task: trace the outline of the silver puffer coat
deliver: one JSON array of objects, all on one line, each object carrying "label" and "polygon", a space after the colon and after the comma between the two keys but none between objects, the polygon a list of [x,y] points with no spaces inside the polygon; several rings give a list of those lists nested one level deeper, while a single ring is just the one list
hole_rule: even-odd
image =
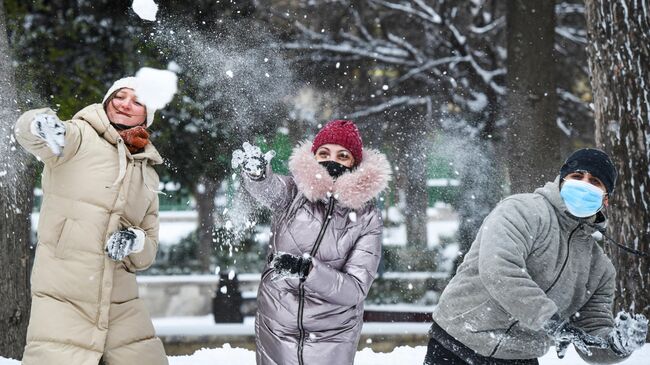
[{"label": "silver puffer coat", "polygon": [[[270,251],[291,253],[297,255],[313,253],[313,265],[306,279],[302,282],[297,278],[278,278],[273,276],[274,271],[267,265],[263,271],[257,299],[256,331],[257,363],[267,365],[316,364],[352,364],[361,332],[364,300],[375,277],[381,255],[381,238],[383,227],[381,216],[372,201],[386,187],[390,177],[390,167],[384,155],[369,149],[365,149],[362,163],[354,170],[334,180],[328,174],[325,168],[318,164],[310,150],[311,143],[306,142],[294,149],[289,162],[291,177],[275,175],[268,168],[265,180],[255,181],[245,178],[245,188],[259,201],[274,211]],[[313,251],[320,235],[321,239],[317,250]]]}]

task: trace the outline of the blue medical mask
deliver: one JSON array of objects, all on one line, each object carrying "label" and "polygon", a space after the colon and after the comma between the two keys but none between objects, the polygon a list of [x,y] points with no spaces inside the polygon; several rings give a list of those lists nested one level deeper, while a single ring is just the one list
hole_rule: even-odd
[{"label": "blue medical mask", "polygon": [[570,213],[576,217],[583,218],[592,216],[602,209],[603,203],[604,192],[599,188],[586,182],[578,180],[565,180],[562,186],[560,193]]}]

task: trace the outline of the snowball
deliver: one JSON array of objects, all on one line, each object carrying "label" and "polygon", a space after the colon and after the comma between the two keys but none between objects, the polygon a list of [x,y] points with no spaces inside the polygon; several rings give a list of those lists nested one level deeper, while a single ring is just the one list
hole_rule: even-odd
[{"label": "snowball", "polygon": [[151,21],[156,21],[156,14],[158,10],[158,5],[152,0],[134,0],[132,4],[132,9],[141,19]]},{"label": "snowball", "polygon": [[174,61],[171,61],[168,63],[167,70],[171,71],[175,73],[179,73],[182,70],[179,64]]},{"label": "snowball", "polygon": [[234,76],[234,74],[232,70],[228,70],[227,69],[226,74],[229,78],[233,78]]},{"label": "snowball", "polygon": [[167,70],[160,70],[147,67],[143,67],[135,74],[136,80],[135,91],[137,98],[149,108],[160,109],[164,107],[172,100],[174,95],[177,91],[177,77],[175,73]]}]

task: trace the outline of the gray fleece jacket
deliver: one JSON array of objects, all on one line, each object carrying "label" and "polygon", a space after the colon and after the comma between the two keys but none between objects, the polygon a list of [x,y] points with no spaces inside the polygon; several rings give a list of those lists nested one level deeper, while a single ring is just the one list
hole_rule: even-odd
[{"label": "gray fleece jacket", "polygon": [[[485,219],[476,238],[454,277],[444,291],[433,313],[433,320],[449,334],[481,355],[504,359],[528,359],[543,356],[552,344],[552,340],[542,329],[543,324],[556,312],[590,334],[606,337],[614,325],[612,313],[615,273],[614,266],[593,237],[594,229],[567,215],[567,209],[559,193],[559,178],[530,194],[517,194],[504,199]],[[615,363],[625,359],[608,350],[592,349],[593,355],[579,354],[589,363]],[[600,212],[595,218],[596,223],[604,225],[604,217]]]}]

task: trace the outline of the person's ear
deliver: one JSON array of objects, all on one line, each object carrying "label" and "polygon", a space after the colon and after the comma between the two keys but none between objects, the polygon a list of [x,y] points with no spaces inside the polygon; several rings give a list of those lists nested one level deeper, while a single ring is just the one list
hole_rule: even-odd
[{"label": "person's ear", "polygon": [[609,195],[605,195],[603,202],[604,207],[608,207],[609,199]]}]

